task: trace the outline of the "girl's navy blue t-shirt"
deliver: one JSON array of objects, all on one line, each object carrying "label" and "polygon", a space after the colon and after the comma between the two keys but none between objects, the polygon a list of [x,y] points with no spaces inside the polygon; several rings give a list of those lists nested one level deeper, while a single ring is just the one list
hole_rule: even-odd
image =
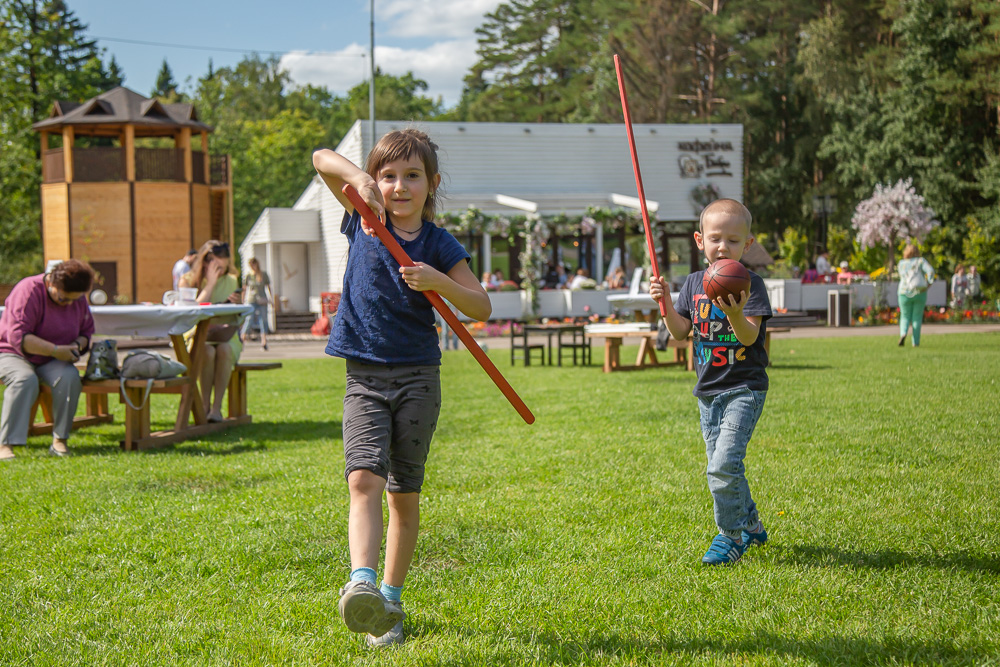
[{"label": "girl's navy blue t-shirt", "polygon": [[[378,237],[369,237],[362,231],[359,214],[355,211],[352,215],[345,214],[341,229],[350,242],[343,291],[326,350],[326,354],[365,363],[391,365],[439,365],[441,357],[433,307],[423,294],[408,287],[399,272],[399,265]],[[446,274],[459,262],[472,260],[469,253],[450,233],[425,220],[422,231],[416,239],[407,241],[396,235],[390,220],[387,227],[414,262],[422,262]]]}]

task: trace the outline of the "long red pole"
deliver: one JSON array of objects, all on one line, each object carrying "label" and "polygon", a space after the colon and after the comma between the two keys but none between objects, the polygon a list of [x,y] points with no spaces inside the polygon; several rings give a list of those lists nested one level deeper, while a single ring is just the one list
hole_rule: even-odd
[{"label": "long red pole", "polygon": [[[535,421],[534,415],[503,376],[458,318],[435,291],[427,290],[422,293],[452,329],[526,423],[531,424]],[[412,267],[414,263],[367,204],[354,187],[349,184],[345,184],[342,191],[362,217],[374,231],[393,257],[401,266]]]},{"label": "long red pole", "polygon": [[[623,112],[637,189],[643,223],[652,270],[653,278],[659,281],[660,273],[656,257],[655,248],[640,171],[636,149],[631,118],[619,55],[615,54],[614,61]],[[659,305],[661,316],[666,317],[665,305],[661,298]]]}]

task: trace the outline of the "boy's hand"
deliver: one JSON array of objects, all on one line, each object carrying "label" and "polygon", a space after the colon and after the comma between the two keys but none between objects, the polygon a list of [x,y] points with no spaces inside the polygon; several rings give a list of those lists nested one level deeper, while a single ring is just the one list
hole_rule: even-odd
[{"label": "boy's hand", "polygon": [[670,293],[666,286],[666,279],[662,276],[658,278],[652,277],[649,283],[649,295],[656,301],[663,300],[666,306],[672,306],[672,301]]},{"label": "boy's hand", "polygon": [[741,290],[740,297],[737,301],[732,294],[722,297],[717,298],[713,303],[724,312],[731,322],[736,318],[741,316],[744,308],[748,299],[748,295],[745,290]]},{"label": "boy's hand", "polygon": [[414,266],[410,267],[400,267],[399,271],[402,275],[403,279],[410,288],[417,291],[423,291],[432,290],[439,291],[441,286],[448,277],[432,267],[421,262],[416,262]]}]

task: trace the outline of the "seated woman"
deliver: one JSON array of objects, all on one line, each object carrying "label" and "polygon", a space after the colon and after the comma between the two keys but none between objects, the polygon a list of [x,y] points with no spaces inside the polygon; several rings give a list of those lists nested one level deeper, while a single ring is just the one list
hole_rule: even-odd
[{"label": "seated woman", "polygon": [[[231,264],[228,244],[211,239],[201,246],[194,261],[191,271],[183,276],[179,283],[179,287],[193,287],[199,290],[196,298],[199,303],[241,303],[242,294],[235,271]],[[243,346],[238,336],[233,335],[227,342],[208,342],[201,374],[201,389],[203,402],[208,422],[219,422],[223,420],[221,409],[224,393]],[[194,333],[192,329],[185,335],[189,337]]]},{"label": "seated woman", "polygon": [[608,289],[623,289],[628,287],[624,270],[621,266],[617,266],[608,283]]},{"label": "seated woman", "polygon": [[820,278],[815,263],[809,262],[809,267],[802,276],[801,281],[803,283],[814,283],[819,282]]},{"label": "seated woman", "polygon": [[852,283],[853,275],[849,268],[848,262],[842,261],[839,266],[836,281],[837,285],[849,285]]},{"label": "seated woman", "polygon": [[26,445],[40,383],[51,387],[53,411],[53,441],[48,453],[55,456],[69,455],[68,443],[82,387],[80,375],[74,364],[88,348],[94,331],[94,324],[85,295],[90,289],[94,275],[90,265],[71,258],[58,264],[49,273],[27,277],[17,283],[6,300],[6,307],[0,320],[0,379],[6,386],[0,418],[0,461],[14,459],[13,446]]}]

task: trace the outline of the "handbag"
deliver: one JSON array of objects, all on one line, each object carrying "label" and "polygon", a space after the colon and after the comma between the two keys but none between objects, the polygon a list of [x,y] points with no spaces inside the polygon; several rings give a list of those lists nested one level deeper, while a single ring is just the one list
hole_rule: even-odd
[{"label": "handbag", "polygon": [[87,365],[84,376],[86,380],[98,381],[118,378],[119,373],[116,341],[111,339],[92,342]]},{"label": "handbag", "polygon": [[[122,362],[120,376],[121,394],[124,400],[132,409],[137,410],[144,406],[151,392],[152,386],[155,380],[176,377],[187,371],[187,367],[182,363],[160,354],[146,350],[137,350],[128,354]],[[126,379],[147,379],[146,390],[142,400],[138,406],[133,404],[125,391],[125,383]]]}]

